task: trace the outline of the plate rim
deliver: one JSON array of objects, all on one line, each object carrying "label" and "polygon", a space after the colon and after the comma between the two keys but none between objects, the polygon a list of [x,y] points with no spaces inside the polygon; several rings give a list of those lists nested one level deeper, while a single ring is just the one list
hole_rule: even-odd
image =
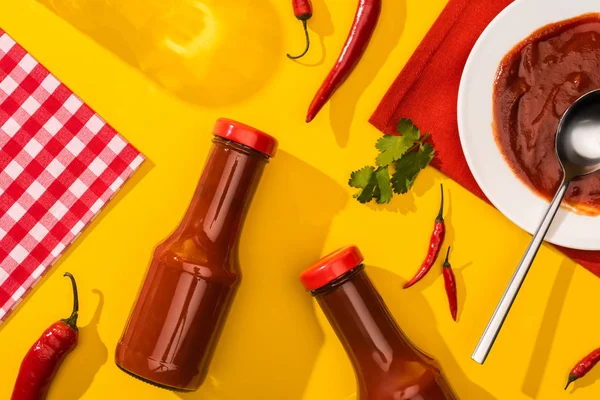
[{"label": "plate rim", "polygon": [[[478,171],[473,155],[469,152],[467,132],[469,130],[467,126],[467,99],[466,93],[468,85],[468,79],[474,72],[474,68],[482,49],[488,38],[508,16],[528,1],[533,0],[516,0],[501,11],[486,27],[478,38],[470,53],[462,71],[457,100],[457,122],[461,147],[469,169],[478,185],[493,206],[510,221],[529,234],[533,234],[537,227],[532,229],[527,226],[526,222],[516,217],[514,213],[494,196],[490,196],[491,191],[488,187],[486,180]],[[600,250],[600,241],[595,244],[588,241],[581,243],[565,240],[559,236],[555,237],[552,231],[546,236],[545,241],[560,246],[578,250],[595,251]],[[509,168],[515,179],[533,195],[545,204],[544,212],[548,209],[549,202],[534,191],[519,178],[506,162],[504,155],[493,137],[494,144],[498,152]],[[532,28],[528,35],[545,25],[541,25]],[[576,215],[561,207],[559,212]],[[490,124],[490,133],[495,135],[492,127],[493,119]],[[574,16],[565,16],[562,20],[576,17]],[[520,40],[524,40],[528,36],[524,36]],[[562,19],[558,19],[553,22],[558,22]],[[518,45],[518,40],[513,46]],[[554,228],[560,228],[555,224]],[[597,12],[600,12],[600,5]],[[536,212],[538,207],[534,207]]]}]

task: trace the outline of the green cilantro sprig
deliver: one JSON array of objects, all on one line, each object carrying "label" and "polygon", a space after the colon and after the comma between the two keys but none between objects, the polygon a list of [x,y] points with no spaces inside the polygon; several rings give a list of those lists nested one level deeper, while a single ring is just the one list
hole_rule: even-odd
[{"label": "green cilantro sprig", "polygon": [[413,185],[420,171],[430,164],[435,155],[435,151],[432,145],[425,142],[430,135],[428,134],[422,135],[417,126],[410,119],[401,119],[398,124],[397,131],[401,136],[385,135],[378,140],[376,144],[379,154],[376,159],[376,166],[367,166],[351,173],[348,185],[361,190],[353,196],[361,203],[367,203],[374,199],[379,204],[390,203],[394,193],[401,194],[407,193]]}]

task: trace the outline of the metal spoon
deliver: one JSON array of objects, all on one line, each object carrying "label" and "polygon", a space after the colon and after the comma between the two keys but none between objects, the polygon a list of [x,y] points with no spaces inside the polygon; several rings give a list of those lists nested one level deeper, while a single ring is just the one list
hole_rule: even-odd
[{"label": "metal spoon", "polygon": [[484,363],[490,351],[539,249],[557,212],[571,182],[576,178],[596,172],[600,169],[600,90],[595,90],[586,94],[573,103],[564,114],[558,126],[555,147],[557,156],[563,170],[563,180],[556,193],[530,244],[501,299],[471,358],[480,364]]}]

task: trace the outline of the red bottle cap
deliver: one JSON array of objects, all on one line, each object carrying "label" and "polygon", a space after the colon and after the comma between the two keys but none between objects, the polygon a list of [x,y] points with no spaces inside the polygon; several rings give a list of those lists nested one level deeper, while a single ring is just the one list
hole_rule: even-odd
[{"label": "red bottle cap", "polygon": [[328,284],[359,265],[365,260],[357,246],[352,245],[340,249],[322,258],[307,269],[300,275],[300,279],[306,290],[311,291],[318,289]]},{"label": "red bottle cap", "polygon": [[213,129],[213,134],[220,137],[233,141],[251,148],[260,152],[270,157],[274,156],[276,152],[278,144],[277,140],[273,137],[255,128],[233,120],[222,118],[217,120]]}]

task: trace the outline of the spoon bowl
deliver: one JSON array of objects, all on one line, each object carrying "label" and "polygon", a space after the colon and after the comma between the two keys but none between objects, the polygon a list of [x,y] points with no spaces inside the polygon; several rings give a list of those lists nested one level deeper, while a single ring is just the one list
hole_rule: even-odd
[{"label": "spoon bowl", "polygon": [[580,97],[564,114],[558,126],[556,140],[556,152],[564,171],[566,180],[572,180],[578,177],[590,174],[600,169],[600,90],[594,90]]},{"label": "spoon bowl", "polygon": [[580,177],[594,173],[600,169],[600,90],[594,90],[577,99],[564,113],[558,126],[555,144],[556,154],[563,170],[563,179],[526,252],[523,257],[482,336],[471,358],[482,365],[491,349],[516,297],[567,191],[570,182]]}]

